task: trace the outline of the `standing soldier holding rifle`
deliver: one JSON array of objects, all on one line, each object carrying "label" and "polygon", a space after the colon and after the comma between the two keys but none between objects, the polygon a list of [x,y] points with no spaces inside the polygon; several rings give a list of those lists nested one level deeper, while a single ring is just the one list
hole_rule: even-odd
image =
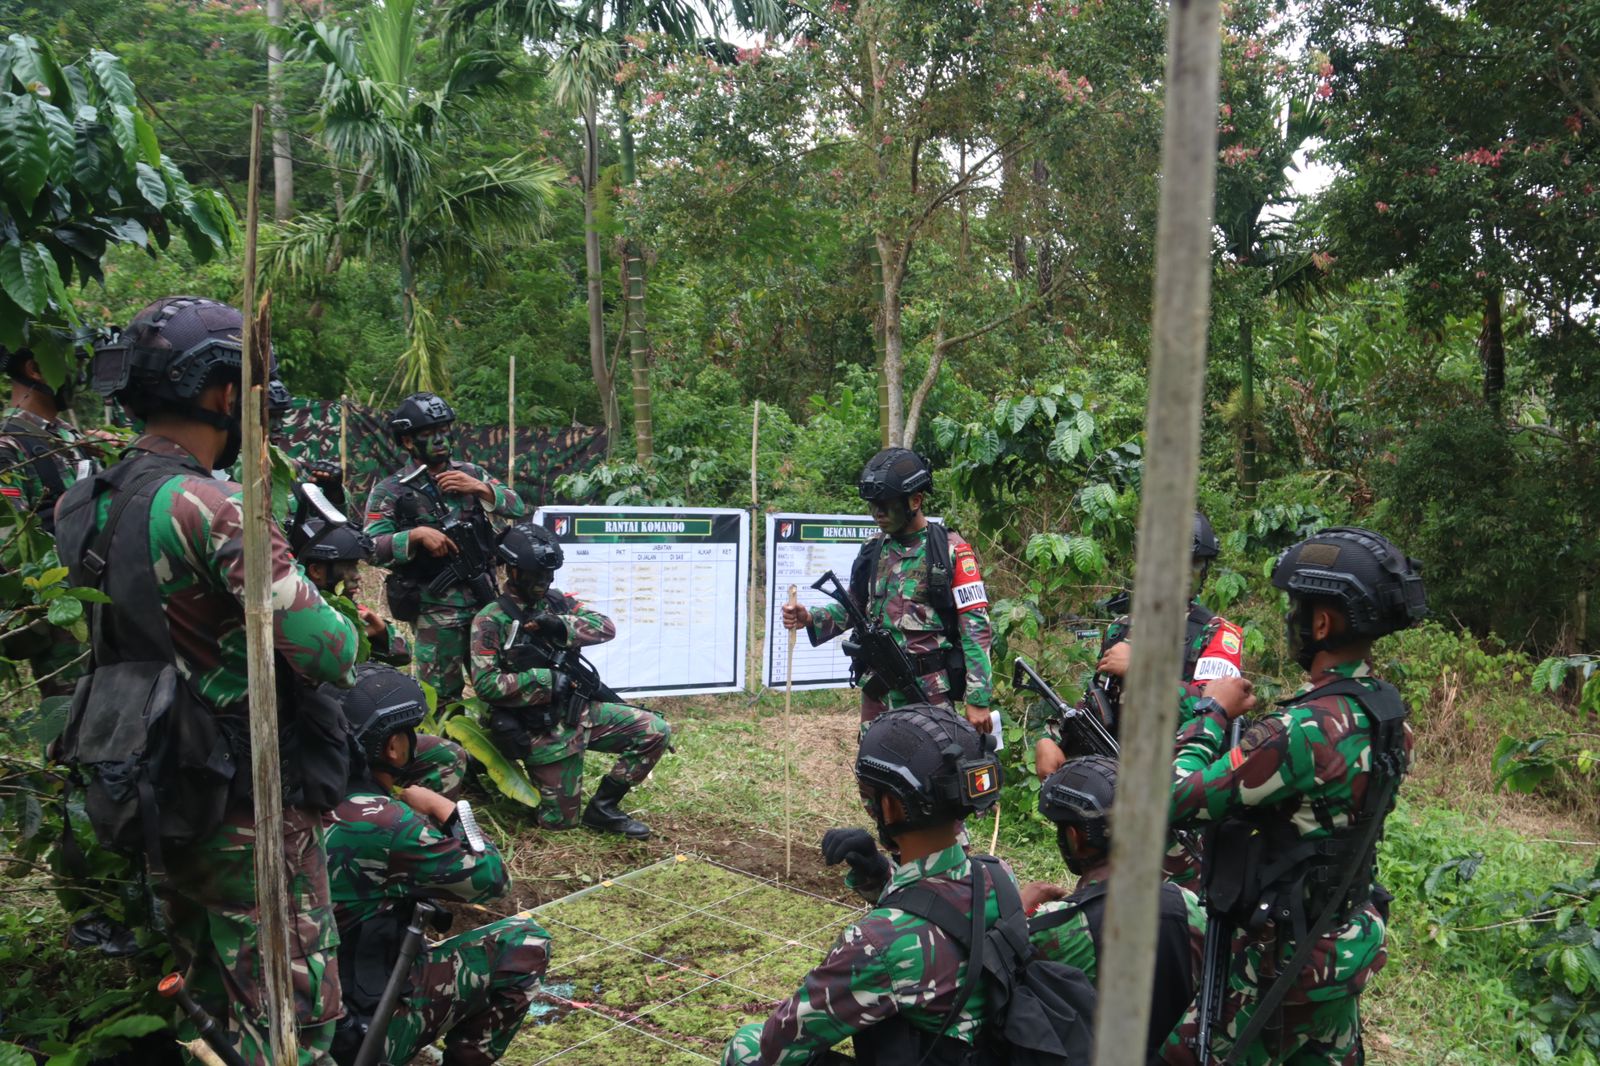
[{"label": "standing soldier holding rifle", "polygon": [[846,643],[862,693],[862,729],[885,709],[923,702],[956,712],[957,704],[964,703],[966,720],[982,733],[991,731],[992,671],[990,657],[991,631],[986,593],[973,548],[957,534],[927,520],[923,507],[933,487],[931,468],[923,457],[905,448],[887,448],[874,455],[863,470],[857,486],[881,532],[864,544],[852,567],[847,593],[830,570],[815,586],[838,601],[813,610],[798,605],[783,608],[786,629],[805,628],[813,646],[855,629],[852,640]]},{"label": "standing soldier holding rifle", "polygon": [[374,562],[393,571],[385,584],[392,617],[415,624],[415,656],[420,678],[435,687],[440,706],[462,698],[472,616],[495,597],[493,578],[493,535],[483,511],[511,518],[522,517],[526,507],[514,491],[474,464],[452,460],[454,411],[440,396],[424,392],[407,396],[387,421],[399,447],[412,456],[405,468],[376,485],[367,500],[367,532],[375,542]]}]

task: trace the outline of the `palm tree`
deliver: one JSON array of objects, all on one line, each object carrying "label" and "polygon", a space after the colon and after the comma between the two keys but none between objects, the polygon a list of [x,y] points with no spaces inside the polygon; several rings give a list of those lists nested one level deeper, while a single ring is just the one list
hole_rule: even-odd
[{"label": "palm tree", "polygon": [[332,214],[304,215],[281,227],[263,249],[266,276],[311,277],[337,265],[343,248],[380,246],[393,252],[399,265],[402,318],[409,344],[399,369],[401,389],[437,391],[447,383],[434,309],[419,294],[418,275],[465,277],[493,273],[504,243],[536,238],[561,176],[557,168],[522,156],[476,165],[464,163],[450,153],[449,134],[453,126],[471,121],[474,109],[490,98],[517,90],[516,68],[499,55],[471,50],[456,57],[442,87],[420,86],[418,0],[389,0],[366,8],[358,29],[319,22],[301,25],[292,35],[299,56],[325,65],[319,133],[333,161],[356,173],[354,194]]},{"label": "palm tree", "polygon": [[[527,41],[553,46],[556,54],[550,69],[557,104],[573,108],[583,119],[584,157],[579,174],[585,197],[585,228],[591,368],[605,413],[609,441],[613,449],[621,426],[614,367],[608,360],[605,346],[600,236],[596,221],[599,180],[599,103],[608,88],[616,118],[623,184],[632,185],[637,181],[637,162],[629,88],[615,77],[635,49],[631,39],[642,31],[662,36],[678,47],[717,47],[717,42],[704,34],[721,32],[721,4],[698,6],[686,0],[578,0],[575,6],[565,6],[557,0],[462,0],[449,16],[459,31],[469,29],[482,19],[500,36],[520,47]],[[643,253],[636,238],[625,234],[622,251],[625,282],[625,328],[629,344],[636,454],[642,464],[654,456]],[[783,24],[781,0],[733,0],[734,22],[747,30],[777,31]]]}]

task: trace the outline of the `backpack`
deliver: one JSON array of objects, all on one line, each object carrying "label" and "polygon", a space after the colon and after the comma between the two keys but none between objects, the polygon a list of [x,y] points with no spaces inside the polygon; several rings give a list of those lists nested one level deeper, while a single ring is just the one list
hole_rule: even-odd
[{"label": "backpack", "polygon": [[[952,589],[952,566],[948,531],[942,523],[930,522],[928,526],[928,582],[931,604],[940,618],[944,635],[950,646],[943,664],[950,682],[950,694],[953,704],[962,702],[966,689],[966,665],[961,643],[958,614]],[[885,535],[878,534],[864,543],[852,564],[849,581],[849,596],[867,613]]]},{"label": "backpack", "polygon": [[[109,604],[88,604],[92,669],[77,682],[58,754],[85,795],[85,811],[101,844],[126,853],[144,853],[154,869],[160,870],[162,849],[180,849],[207,837],[221,825],[227,807],[248,789],[248,727],[243,715],[222,716],[194,693],[177,667],[175,650],[150,558],[149,513],[156,491],[175,475],[206,476],[196,465],[153,455],[127,460],[74,485],[62,499],[58,524],[58,548],[75,585],[97,588],[112,598]],[[106,524],[97,532],[92,528],[102,493],[114,494]]]},{"label": "backpack", "polygon": [[[899,1016],[864,1031],[856,1040],[857,1061],[882,1066],[1061,1066],[1091,1061],[1096,991],[1081,970],[1034,956],[1017,885],[993,856],[971,856],[973,913],[964,915],[929,887],[914,884],[890,894],[882,903],[927,920],[957,943],[967,957],[967,975],[952,1007],[934,1032],[917,1029]],[[983,1025],[973,1046],[944,1035],[971,996],[980,978],[987,976]],[[986,927],[984,902],[991,880],[999,902],[999,920]]]}]

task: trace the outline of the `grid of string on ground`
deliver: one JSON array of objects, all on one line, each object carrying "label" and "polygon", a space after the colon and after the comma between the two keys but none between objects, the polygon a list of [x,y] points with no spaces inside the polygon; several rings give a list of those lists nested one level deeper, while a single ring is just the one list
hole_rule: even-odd
[{"label": "grid of string on ground", "polygon": [[524,1027],[503,1061],[510,1066],[534,1066],[551,1061],[566,1066],[606,1066],[646,1062],[663,1066],[694,1066],[719,1061],[722,1045],[739,1025],[764,1018],[776,1003],[790,995],[839,934],[867,908],[849,906],[698,856],[680,855],[605,881],[532,911],[553,937],[552,964]]}]

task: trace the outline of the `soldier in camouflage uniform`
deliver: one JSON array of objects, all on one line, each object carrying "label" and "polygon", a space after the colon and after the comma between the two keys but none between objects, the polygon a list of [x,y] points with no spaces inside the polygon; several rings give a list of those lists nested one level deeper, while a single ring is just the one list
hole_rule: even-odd
[{"label": "soldier in camouflage uniform", "polygon": [[[957,534],[929,521],[922,508],[934,484],[927,460],[904,448],[891,448],[878,452],[864,468],[857,488],[882,532],[865,543],[852,569],[849,594],[868,618],[879,621],[892,631],[920,676],[925,700],[955,712],[957,702],[964,702],[966,720],[982,733],[991,730],[992,669],[990,655],[992,636],[985,588],[972,547]],[[805,628],[813,647],[842,634],[848,626],[844,606],[833,602],[815,609],[786,605],[782,619],[789,630]],[[893,691],[871,675],[863,685],[861,720],[863,730],[882,710],[918,701],[918,694]]]},{"label": "soldier in camouflage uniform", "polygon": [[[966,952],[936,924],[896,906],[899,894],[913,885],[931,891],[969,920],[973,910],[973,863],[957,840],[963,818],[987,811],[998,797],[1002,777],[990,742],[947,710],[913,704],[877,715],[862,736],[855,771],[863,802],[892,858],[879,851],[865,829],[830,830],[822,839],[823,856],[828,863],[848,862],[847,885],[878,906],[842,933],[826,956],[805,978],[800,988],[763,1022],[739,1028],[724,1050],[723,1066],[793,1066],[837,1062],[828,1049],[853,1037],[857,1058],[869,1061],[878,1049],[899,1048],[895,1061],[927,1061],[931,1066],[964,1060],[985,1025],[983,981],[975,982],[966,1001],[955,1009],[967,975]],[[986,926],[999,921],[998,891],[988,880],[982,903]],[[1002,864],[984,862],[985,876],[1012,877]]]},{"label": "soldier in camouflage uniform", "polygon": [[[420,614],[415,619],[415,656],[420,678],[435,687],[440,706],[461,699],[473,615],[484,606],[467,586],[456,581],[437,594],[426,587],[426,576],[437,570],[439,558],[459,549],[436,525],[442,520],[433,513],[439,503],[454,517],[469,507],[486,507],[494,515],[517,519],[526,509],[516,493],[476,465],[451,460],[453,411],[439,396],[421,392],[405,398],[388,422],[398,444],[413,457],[405,468],[374,486],[367,503],[366,528],[375,541],[374,561],[381,566],[416,576],[421,581]],[[391,613],[403,620],[411,620],[391,602]]]},{"label": "soldier in camouflage uniform", "polygon": [[[1411,757],[1412,737],[1398,692],[1372,675],[1369,662],[1373,640],[1413,624],[1426,614],[1425,594],[1417,566],[1383,537],[1365,530],[1335,526],[1289,548],[1279,560],[1271,580],[1291,597],[1287,625],[1290,651],[1309,676],[1307,687],[1249,726],[1236,747],[1228,747],[1228,724],[1242,709],[1202,698],[1197,715],[1180,731],[1169,817],[1173,824],[1220,823],[1208,847],[1205,880],[1213,922],[1219,905],[1247,878],[1249,843],[1260,843],[1260,862],[1291,866],[1286,874],[1235,904],[1232,913],[1251,913],[1258,898],[1278,919],[1236,935],[1221,1023],[1209,1052],[1221,1058],[1241,1043],[1238,1061],[1253,1066],[1270,1062],[1355,1064],[1362,1061],[1358,997],[1385,962],[1386,913],[1375,902],[1376,852],[1370,845],[1355,855],[1365,829],[1385,817]],[[1193,1063],[1198,1020],[1191,1013],[1165,1049],[1168,1062]],[[1332,921],[1298,972],[1288,973],[1297,945],[1293,926],[1313,931],[1324,913]],[[1281,978],[1289,983],[1280,1008],[1256,1021],[1257,1006]],[[1352,888],[1340,899],[1334,892],[1347,875]]]},{"label": "soldier in camouflage uniform", "polygon": [[671,726],[658,715],[625,704],[579,661],[576,649],[612,640],[616,632],[613,621],[552,587],[554,575],[564,561],[561,545],[545,527],[526,522],[512,527],[501,536],[497,550],[507,569],[506,593],[479,613],[472,625],[471,669],[475,692],[491,706],[490,735],[505,757],[522,761],[542,797],[537,819],[544,829],[571,829],[579,820],[584,752],[589,749],[617,754],[617,759],[580,818],[585,827],[644,840],[650,827],[623,812],[618,805],[634,785],[644,780],[670,744]]},{"label": "soldier in camouflage uniform", "polygon": [[[1082,756],[1070,760],[1042,784],[1039,800],[1039,811],[1056,825],[1058,845],[1064,861],[1079,881],[1070,895],[1054,884],[1034,883],[1022,887],[1022,898],[1030,913],[1029,930],[1031,943],[1042,957],[1075,967],[1096,982],[1110,866],[1110,816],[1118,773],[1116,761],[1102,756]],[[1147,1057],[1157,1054],[1193,999],[1207,926],[1199,898],[1171,882],[1162,885]]]},{"label": "soldier in camouflage uniform", "polygon": [[[0,361],[11,379],[10,404],[0,411],[0,498],[20,513],[36,515],[46,533],[54,533],[54,504],[77,479],[100,469],[100,446],[60,417],[70,406],[78,368],[59,389],[49,388],[31,351],[24,349],[13,352],[0,349]],[[9,658],[28,658],[42,697],[70,695],[83,666],[74,664],[84,649],[64,629],[43,623],[7,634],[4,652]],[[7,530],[0,526],[0,541],[6,538]]]},{"label": "soldier in camouflage uniform", "polygon": [[[241,765],[248,765],[247,657],[244,624],[243,511],[239,485],[213,478],[210,471],[232,465],[240,446],[240,312],[228,306],[197,297],[171,297],[143,308],[117,341],[96,351],[94,376],[145,428],[115,467],[69,489],[57,512],[61,552],[75,584],[98,584],[100,567],[89,547],[120,494],[112,479],[137,469],[174,472],[156,487],[147,520],[149,553],[179,670],[193,697],[215,711]],[[245,795],[229,805],[213,835],[181,854],[165,854],[166,878],[156,886],[166,906],[168,929],[190,966],[195,991],[223,1020],[242,1057],[251,1064],[266,1063],[267,1009],[262,996],[254,870],[256,834],[250,800]],[[295,804],[297,767],[288,763],[282,841],[290,881],[289,938],[300,1063],[324,1066],[341,1002],[333,953],[338,941],[329,899],[320,810]],[[351,683],[358,641],[354,627],[303,577],[276,522],[269,525],[273,635],[280,669],[304,682]],[[109,547],[104,572],[127,564],[120,536]],[[108,627],[114,643],[123,626]]]},{"label": "soldier in camouflage uniform", "polygon": [[[1215,679],[1242,676],[1242,631],[1237,625],[1203,607],[1198,598],[1221,547],[1207,516],[1196,510],[1193,521],[1192,538],[1193,595],[1188,612],[1180,690],[1179,727],[1190,720],[1207,684]],[[1114,732],[1119,728],[1120,689],[1131,659],[1130,617],[1122,613],[1108,628],[1103,638],[1094,681],[1090,683],[1106,695],[1105,703],[1111,716],[1104,724]],[[1180,843],[1175,837],[1171,841],[1163,865],[1165,878],[1195,890],[1199,884],[1199,842]],[[1046,722],[1046,736],[1036,743],[1035,767],[1041,781],[1058,770],[1068,755],[1063,751],[1060,720],[1053,717]],[[1111,600],[1112,610],[1125,611],[1129,598],[1127,592]]]},{"label": "soldier in camouflage uniform", "polygon": [[[374,542],[365,533],[344,521],[342,512],[324,513],[302,488],[296,487],[297,503],[287,538],[308,578],[326,597],[349,596],[356,588],[359,565],[371,557]],[[398,777],[402,785],[420,784],[453,800],[459,797],[469,763],[461,746],[443,738],[424,734],[418,736],[413,760]],[[393,666],[405,666],[411,662],[409,645],[395,624],[362,604],[355,606],[368,637],[371,660]]]},{"label": "soldier in camouflage uniform", "polygon": [[[437,900],[478,903],[503,897],[511,882],[496,846],[482,838],[459,804],[415,784],[395,791],[413,756],[414,729],[427,713],[425,695],[415,682],[387,666],[361,666],[358,681],[342,701],[355,743],[363,757],[354,768],[349,792],[328,821],[327,842],[330,887],[341,936],[339,965],[347,1012],[340,1024],[334,1054],[346,1063],[358,1048],[396,961],[414,900]],[[550,936],[532,917],[518,914],[425,947],[412,964],[408,989],[386,1027],[381,1062],[407,1063],[425,1046],[443,1039],[445,1066],[486,1066],[499,1060],[519,1029],[548,963]]]}]

